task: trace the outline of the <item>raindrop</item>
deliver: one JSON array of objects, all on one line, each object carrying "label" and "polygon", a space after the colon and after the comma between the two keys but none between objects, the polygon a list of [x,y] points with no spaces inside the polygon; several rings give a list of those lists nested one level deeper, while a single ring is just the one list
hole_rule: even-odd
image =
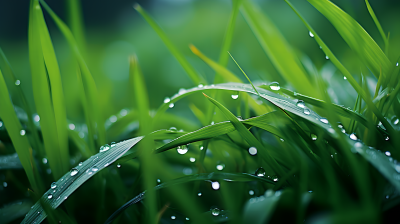
[{"label": "raindrop", "polygon": [[309,33],[310,37],[314,37],[314,35],[310,30]]},{"label": "raindrop", "polygon": [[177,128],[175,127],[170,127],[170,129],[168,130],[173,131],[177,131]]},{"label": "raindrop", "polygon": [[82,166],[83,163],[81,162],[77,165]]},{"label": "raindrop", "polygon": [[0,129],[3,125],[3,122],[1,120],[0,123]]},{"label": "raindrop", "polygon": [[238,99],[239,95],[235,94],[231,95],[232,99]]},{"label": "raindrop", "polygon": [[389,199],[389,195],[386,195],[385,198],[388,199]]},{"label": "raindrop", "polygon": [[188,222],[190,220],[187,216],[186,219]]},{"label": "raindrop", "polygon": [[200,197],[201,195],[202,197],[202,193],[200,191],[197,195]]},{"label": "raindrop", "polygon": [[113,115],[108,119],[111,120],[109,121],[113,123],[117,121],[117,116]]},{"label": "raindrop", "polygon": [[174,107],[174,103],[170,103],[169,106],[169,108],[173,108]]},{"label": "raindrop", "polygon": [[399,63],[397,61],[396,66],[399,66]]},{"label": "raindrop", "polygon": [[120,168],[122,166],[119,164],[117,164],[117,168]]},{"label": "raindrop", "polygon": [[328,120],[327,119],[322,117],[321,119],[320,117],[320,121],[323,123],[328,124]]},{"label": "raindrop", "polygon": [[250,147],[248,150],[249,154],[252,155],[256,155],[257,153],[257,148],[255,147]]},{"label": "raindrop", "polygon": [[298,107],[305,108],[305,104],[303,100],[298,100],[296,104]]},{"label": "raindrop", "polygon": [[75,125],[71,123],[70,125],[69,123],[69,128],[70,130],[74,130],[75,129]]},{"label": "raindrop", "polygon": [[317,135],[313,134],[310,135],[312,140],[315,141],[317,140]]},{"label": "raindrop", "polygon": [[40,121],[40,117],[37,113],[35,116],[34,114],[34,120],[35,122],[39,122]]},{"label": "raindrop", "polygon": [[16,86],[19,86],[21,82],[19,81],[21,80],[16,80],[15,83]]},{"label": "raindrop", "polygon": [[356,142],[354,145],[354,147],[359,148],[363,147],[361,146],[363,145],[359,142]]},{"label": "raindrop", "polygon": [[128,111],[129,110],[123,109],[120,111],[120,114],[122,117],[127,115]]},{"label": "raindrop", "polygon": [[95,172],[99,170],[95,165],[92,169],[93,172]]},{"label": "raindrop", "polygon": [[105,146],[101,146],[99,152],[104,152],[110,149],[110,146],[107,144],[103,145]]},{"label": "raindrop", "polygon": [[303,113],[306,115],[310,115],[311,111],[308,109],[304,109]]},{"label": "raindrop", "polygon": [[3,182],[3,187],[7,187],[8,185],[8,183],[7,182]]},{"label": "raindrop", "polygon": [[205,148],[202,146],[201,145],[199,149],[202,150]]},{"label": "raindrop", "polygon": [[197,160],[193,157],[190,157],[189,161],[190,159],[190,162],[195,162]]},{"label": "raindrop", "polygon": [[351,133],[353,134],[350,134],[349,138],[350,136],[350,139],[354,140],[358,140],[357,135],[356,137],[355,133]]},{"label": "raindrop", "polygon": [[388,150],[387,152],[386,150],[385,155],[390,157],[391,155],[391,154]]},{"label": "raindrop", "polygon": [[214,125],[216,123],[213,121],[212,120],[211,125]]},{"label": "raindrop", "polygon": [[212,182],[212,187],[214,190],[218,190],[220,187],[220,183],[216,181],[214,182]]},{"label": "raindrop", "polygon": [[220,214],[220,210],[218,208],[215,208],[211,209],[211,212],[213,216],[218,216]]},{"label": "raindrop", "polygon": [[216,169],[219,170],[223,170],[225,168],[225,164],[221,163],[219,163],[218,165],[217,163]]},{"label": "raindrop", "polygon": [[182,155],[187,153],[188,151],[188,147],[186,145],[182,145],[177,147],[177,152]]},{"label": "raindrop", "polygon": [[47,158],[43,158],[42,160],[43,164],[47,164],[48,161]]},{"label": "raindrop", "polygon": [[400,122],[399,118],[395,117],[391,120],[393,120],[393,124],[396,125],[398,125]]},{"label": "raindrop", "polygon": [[171,219],[174,220],[176,219],[176,216],[171,216]]},{"label": "raindrop", "polygon": [[275,175],[274,175],[270,177],[274,182],[277,182],[279,180],[277,176]]},{"label": "raindrop", "polygon": [[386,136],[385,139],[387,142],[389,140],[389,136]]},{"label": "raindrop", "polygon": [[157,183],[160,184],[161,182],[161,180],[159,179],[157,179]]},{"label": "raindrop", "polygon": [[205,86],[203,84],[199,84],[198,86],[199,88],[203,88]]},{"label": "raindrop", "polygon": [[21,130],[20,133],[21,136],[25,136],[26,132],[25,130]]},{"label": "raindrop", "polygon": [[347,80],[347,77],[344,76],[343,79],[346,80]]},{"label": "raindrop", "polygon": [[329,60],[329,57],[328,56],[324,57],[328,60]]},{"label": "raindrop", "polygon": [[178,93],[181,94],[187,93],[186,92],[186,90],[184,88],[180,88]]},{"label": "raindrop", "polygon": [[273,90],[280,90],[280,86],[278,82],[273,82],[268,86]]},{"label": "raindrop", "polygon": [[257,169],[255,173],[256,176],[263,177],[265,176],[265,170],[261,167]]},{"label": "raindrop", "polygon": [[164,103],[169,103],[170,102],[170,98],[168,97],[167,96],[164,100]]},{"label": "raindrop", "polygon": [[53,197],[52,193],[51,195],[50,193],[47,197],[48,199],[52,199]]},{"label": "raindrop", "polygon": [[249,195],[254,195],[254,191],[252,190],[250,190],[249,193]]},{"label": "raindrop", "polygon": [[74,168],[72,170],[71,168],[70,174],[71,176],[75,176],[79,171],[78,169]]},{"label": "raindrop", "polygon": [[110,145],[111,148],[117,145],[116,144],[115,142],[111,142],[111,147]]}]

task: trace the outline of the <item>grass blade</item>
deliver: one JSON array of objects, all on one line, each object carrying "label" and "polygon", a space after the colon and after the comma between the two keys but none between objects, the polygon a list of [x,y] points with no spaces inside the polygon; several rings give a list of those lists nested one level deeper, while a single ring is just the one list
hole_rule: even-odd
[{"label": "grass blade", "polygon": [[253,198],[249,200],[246,204],[244,208],[244,215],[243,220],[244,222],[248,222],[256,224],[260,224],[267,223],[271,217],[279,200],[282,193],[281,191],[274,192],[271,190],[267,190],[269,191],[266,191],[264,195],[263,195],[258,198]]},{"label": "grass blade", "polygon": [[134,7],[136,11],[138,11],[149,24],[158,35],[164,43],[167,48],[180,64],[186,72],[191,79],[192,81],[195,85],[202,84],[206,84],[206,82],[195,70],[192,66],[186,59],[183,55],[175,46],[172,42],[157,24],[150,16],[139,4],[135,4]]},{"label": "grass blade", "polygon": [[388,53],[388,49],[389,45],[388,41],[388,37],[386,37],[386,36],[381,25],[372,8],[368,0],[365,0],[366,5],[369,12],[377,27],[381,35],[384,42],[385,48],[385,52],[387,56]]},{"label": "grass blade", "polygon": [[23,168],[20,160],[17,153],[13,153],[15,154],[9,155],[0,156],[0,170],[5,169],[3,170],[10,169],[21,169]]},{"label": "grass blade", "polygon": [[81,5],[81,1],[79,0],[68,0],[70,1],[66,1],[67,6],[68,20],[69,25],[74,36],[78,46],[84,56],[86,56],[86,44],[84,30],[84,25]]}]

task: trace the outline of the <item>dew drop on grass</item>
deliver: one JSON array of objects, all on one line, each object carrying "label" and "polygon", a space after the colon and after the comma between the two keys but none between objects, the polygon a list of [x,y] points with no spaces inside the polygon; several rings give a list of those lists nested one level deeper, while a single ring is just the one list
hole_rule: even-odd
[{"label": "dew drop on grass", "polygon": [[312,140],[315,141],[317,140],[317,135],[313,134],[310,135]]},{"label": "dew drop on grass", "polygon": [[235,94],[231,95],[232,99],[238,99],[239,95]]},{"label": "dew drop on grass", "polygon": [[256,176],[263,177],[265,176],[265,170],[261,167],[257,169],[255,173]]},{"label": "dew drop on grass", "polygon": [[75,176],[79,171],[78,169],[74,168],[72,170],[71,168],[70,174],[71,176]]},{"label": "dew drop on grass", "polygon": [[218,208],[215,208],[211,209],[211,212],[213,216],[218,216],[220,214],[220,210]]},{"label": "dew drop on grass", "polygon": [[311,111],[308,109],[304,109],[303,113],[306,115],[310,115]]},{"label": "dew drop on grass", "polygon": [[170,102],[170,98],[168,97],[167,96],[164,100],[164,103],[169,103]]},{"label": "dew drop on grass", "polygon": [[390,139],[389,136],[386,136],[385,139],[385,141],[388,141]]},{"label": "dew drop on grass", "polygon": [[178,93],[181,94],[187,93],[186,92],[186,90],[184,88],[180,88]]},{"label": "dew drop on grass", "polygon": [[218,190],[220,187],[220,183],[216,181],[211,183],[212,187],[214,190]]},{"label": "dew drop on grass", "polygon": [[99,170],[95,165],[92,169],[93,172],[95,172]]},{"label": "dew drop on grass", "polygon": [[298,107],[305,108],[305,104],[303,100],[298,100],[296,104]]},{"label": "dew drop on grass", "polygon": [[320,117],[320,121],[325,124],[328,124],[328,120],[326,118],[322,117],[321,119]]},{"label": "dew drop on grass", "polygon": [[39,122],[40,120],[40,116],[37,114],[35,114],[33,118],[35,122]]},{"label": "dew drop on grass", "polygon": [[42,160],[43,164],[47,164],[48,161],[47,158],[43,158]]},{"label": "dew drop on grass", "polygon": [[201,145],[199,149],[202,150],[205,148],[202,146]]},{"label": "dew drop on grass", "polygon": [[328,56],[324,57],[328,60],[329,60],[329,57]]},{"label": "dew drop on grass", "polygon": [[175,127],[170,127],[169,130],[172,131],[177,131],[177,128]]},{"label": "dew drop on grass", "polygon": [[187,216],[186,219],[188,222],[190,220]]},{"label": "dew drop on grass", "polygon": [[346,80],[347,80],[347,77],[344,76],[343,79]]},{"label": "dew drop on grass", "polygon": [[309,30],[309,35],[310,37],[314,37],[314,34],[310,31]]},{"label": "dew drop on grass", "polygon": [[274,91],[280,90],[280,86],[278,82],[272,82],[269,86],[272,90],[276,90]]},{"label": "dew drop on grass", "polygon": [[157,183],[160,184],[161,182],[161,180],[159,179],[157,179]]},{"label": "dew drop on grass", "polygon": [[399,65],[398,61],[396,64],[397,68]]},{"label": "dew drop on grass", "polygon": [[219,163],[218,165],[217,163],[216,169],[221,171],[222,170],[225,168],[225,164],[221,163]]},{"label": "dew drop on grass", "polygon": [[118,119],[117,116],[113,115],[109,118],[110,122],[115,123],[117,120]]},{"label": "dew drop on grass", "polygon": [[7,187],[8,185],[8,183],[7,182],[3,182],[3,187]]},{"label": "dew drop on grass", "polygon": [[349,138],[353,140],[358,140],[357,135],[356,137],[355,133],[351,133],[353,134],[350,134]]},{"label": "dew drop on grass", "polygon": [[82,166],[83,163],[81,162],[77,165]]},{"label": "dew drop on grass", "polygon": [[101,146],[99,152],[104,152],[109,150],[110,148],[111,147],[107,144],[103,145],[105,146]]},{"label": "dew drop on grass", "polygon": [[400,122],[399,118],[395,117],[391,120],[393,120],[393,124],[396,125],[398,125]]},{"label": "dew drop on grass", "polygon": [[56,182],[53,182],[51,185],[51,189],[55,189],[57,186]]},{"label": "dew drop on grass", "polygon": [[388,151],[387,152],[386,150],[385,155],[389,157],[391,156],[391,153]]},{"label": "dew drop on grass", "polygon": [[190,157],[189,161],[190,159],[190,162],[195,162],[197,160],[193,157]]},{"label": "dew drop on grass", "polygon": [[69,129],[71,130],[75,130],[75,125],[71,123],[71,124],[68,125]]},{"label": "dew drop on grass", "polygon": [[256,155],[257,153],[257,148],[255,147],[250,147],[248,150],[249,154],[252,155]]},{"label": "dew drop on grass", "polygon": [[252,190],[250,190],[249,193],[249,195],[254,195],[254,191]]},{"label": "dew drop on grass", "polygon": [[169,108],[173,108],[174,107],[174,103],[170,103],[169,106]]},{"label": "dew drop on grass", "polygon": [[276,175],[272,175],[274,176],[271,176],[271,179],[275,182],[277,182],[279,180],[277,176]]},{"label": "dew drop on grass", "polygon": [[188,148],[187,145],[182,145],[177,147],[177,152],[182,155],[187,153],[188,152]]},{"label": "dew drop on grass", "polygon": [[25,130],[20,130],[20,134],[21,136],[25,136],[26,132]]},{"label": "dew drop on grass", "polygon": [[3,122],[1,120],[0,123],[0,129],[3,125]]},{"label": "dew drop on grass", "polygon": [[200,197],[201,195],[202,197],[202,193],[200,191],[197,195]]},{"label": "dew drop on grass", "polygon": [[19,86],[21,82],[19,81],[21,80],[16,80],[15,83],[16,86]]},{"label": "dew drop on grass", "polygon": [[115,142],[111,142],[111,147],[110,145],[111,148],[117,145],[116,144]]},{"label": "dew drop on grass", "polygon": [[50,193],[47,197],[48,199],[52,199],[53,197],[52,193],[51,195]]},{"label": "dew drop on grass", "polygon": [[171,216],[171,219],[174,220],[176,219],[176,216]]},{"label": "dew drop on grass", "polygon": [[120,168],[122,166],[119,164],[117,164],[117,168]]},{"label": "dew drop on grass", "polygon": [[203,88],[205,86],[203,84],[199,84],[198,87],[199,88]]},{"label": "dew drop on grass", "polygon": [[386,195],[385,198],[388,199],[389,199],[389,195]]}]

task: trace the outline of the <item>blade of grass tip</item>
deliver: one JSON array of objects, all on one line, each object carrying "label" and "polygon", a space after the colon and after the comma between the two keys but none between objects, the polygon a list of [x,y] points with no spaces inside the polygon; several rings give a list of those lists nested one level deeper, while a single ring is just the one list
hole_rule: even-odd
[{"label": "blade of grass tip", "polygon": [[151,17],[140,5],[136,3],[133,7],[138,12],[142,15],[142,16],[149,24],[158,35],[164,43],[165,45],[171,53],[176,59],[186,72],[188,75],[192,80],[195,85],[202,84],[207,84],[203,77],[202,77],[197,73],[193,67],[187,60],[184,56],[176,47],[172,42],[167,36],[161,28]]},{"label": "blade of grass tip", "polygon": [[378,79],[380,68],[382,65],[383,74],[385,78],[392,73],[393,67],[389,60],[373,39],[363,28],[360,24],[349,15],[333,3],[327,0],[307,0],[312,5],[322,14],[328,19],[339,33],[349,46],[350,48],[356,52],[359,57]]},{"label": "blade of grass tip", "polygon": [[60,159],[62,162],[62,173],[68,172],[69,168],[69,156],[68,139],[67,126],[66,109],[62,85],[61,82],[61,76],[60,71],[50,36],[38,0],[36,0],[34,4],[36,10],[34,10],[36,15],[38,31],[40,36],[43,55],[44,60],[47,70],[50,83],[51,95],[52,103],[56,125],[56,132],[58,136],[59,146],[58,151],[59,149],[61,157]]},{"label": "blade of grass tip", "polygon": [[319,36],[314,30],[294,7],[288,0],[284,0],[293,10],[299,17],[305,25],[314,36],[314,37],[317,42],[321,47],[325,54],[329,57],[331,61],[338,69],[344,75],[355,90],[363,99],[371,110],[377,117],[382,123],[389,132],[394,133],[394,130],[383,116],[381,112],[379,111],[370,98],[368,94],[366,94],[362,88],[357,82],[351,74],[341,63],[322,40]]},{"label": "blade of grass tip", "polygon": [[68,0],[70,1],[66,1],[67,6],[67,10],[68,22],[69,25],[81,52],[85,59],[86,53],[86,45],[84,29],[84,25],[82,12],[81,1],[79,0]]},{"label": "blade of grass tip", "polygon": [[44,145],[44,146],[49,164],[52,171],[54,181],[63,175],[63,162],[61,159],[61,155],[60,151],[54,149],[59,149],[59,144],[56,125],[48,83],[44,59],[42,50],[36,11],[37,2],[33,1],[32,0],[30,8],[28,37],[29,45],[29,57],[31,70],[32,80],[33,95],[37,112],[41,118],[40,122]]},{"label": "blade of grass tip", "polygon": [[259,153],[262,157],[271,167],[276,172],[278,176],[282,177],[284,176],[284,172],[280,165],[279,165],[273,157],[271,157],[265,148],[253,135],[237,118],[235,115],[234,115],[226,108],[221,104],[215,100],[203,93],[203,95],[221,110],[221,111],[226,117],[233,124],[235,128],[248,143],[248,144],[257,148]]},{"label": "blade of grass tip", "polygon": [[52,10],[46,3],[44,0],[39,0],[44,9],[45,9],[54,21],[59,29],[66,39],[68,44],[70,47],[79,64],[82,74],[83,85],[87,94],[87,101],[89,104],[88,109],[90,110],[89,114],[93,117],[94,123],[90,124],[93,126],[93,130],[97,130],[97,144],[102,146],[106,142],[104,122],[102,119],[101,112],[99,104],[99,96],[95,82],[85,61],[83,57],[76,41],[71,31],[66,25]]},{"label": "blade of grass tip", "polygon": [[372,8],[368,0],[365,0],[366,5],[369,12],[371,16],[381,35],[384,42],[385,50],[385,54],[388,55],[388,48],[389,44],[388,41],[388,37],[386,37],[385,32],[384,32],[382,27]]},{"label": "blade of grass tip", "polygon": [[241,5],[243,6],[241,11],[244,17],[264,51],[267,55],[275,67],[287,82],[292,84],[297,91],[313,97],[319,98],[319,94],[315,89],[302,65],[289,44],[277,28],[268,17],[263,14],[251,1],[246,1]]},{"label": "blade of grass tip", "polygon": [[35,192],[39,194],[43,194],[43,187],[41,184],[40,176],[34,173],[37,169],[35,163],[31,163],[30,157],[30,153],[29,149],[31,149],[26,133],[19,121],[13,107],[7,87],[0,69],[0,100],[1,104],[0,111],[0,116],[9,135],[20,160],[25,172],[32,187]]},{"label": "blade of grass tip", "polygon": [[261,97],[261,96],[257,90],[254,86],[253,84],[246,74],[242,69],[240,66],[229,52],[228,53],[232,59],[244,75],[251,85],[257,94]]},{"label": "blade of grass tip", "polygon": [[157,205],[157,201],[155,193],[153,189],[156,185],[154,179],[154,157],[152,157],[152,150],[148,150],[154,148],[153,140],[148,136],[152,129],[152,123],[151,118],[149,114],[149,101],[144,78],[139,66],[138,61],[136,56],[131,56],[129,62],[130,60],[130,76],[131,84],[134,94],[134,100],[139,116],[139,131],[142,135],[146,136],[143,140],[141,150],[141,154],[140,159],[143,173],[144,183],[145,188],[149,190],[148,196],[148,200],[145,202],[149,209],[147,214],[146,219],[148,223],[156,223]]},{"label": "blade of grass tip", "polygon": [[3,73],[5,77],[5,79],[7,79],[11,80],[11,82],[16,84],[17,94],[21,101],[23,105],[23,109],[24,109],[27,115],[28,119],[28,127],[31,132],[33,136],[34,142],[33,147],[37,149],[41,157],[45,157],[45,153],[40,139],[36,125],[34,124],[32,111],[29,105],[26,97],[23,91],[22,90],[20,80],[17,80],[14,72],[8,60],[0,46],[0,69],[3,69]]}]

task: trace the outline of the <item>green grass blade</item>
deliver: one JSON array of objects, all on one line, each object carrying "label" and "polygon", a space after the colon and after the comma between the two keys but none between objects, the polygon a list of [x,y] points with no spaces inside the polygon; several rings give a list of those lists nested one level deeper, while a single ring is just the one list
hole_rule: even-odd
[{"label": "green grass blade", "polygon": [[134,7],[136,11],[138,11],[149,24],[158,35],[171,53],[173,55],[183,68],[191,79],[195,85],[202,84],[206,84],[206,82],[195,70],[192,66],[186,59],[182,53],[178,50],[172,42],[162,30],[159,26],[151,17],[139,4],[135,4]]},{"label": "green grass blade", "polygon": [[0,208],[0,217],[2,217],[1,223],[6,224],[6,223],[10,223],[16,219],[21,217],[29,211],[32,205],[33,204],[29,201],[26,200],[22,201],[16,201],[10,204],[3,206],[5,207]]},{"label": "green grass blade", "polygon": [[38,19],[35,11],[40,10],[35,6],[39,6],[36,1],[32,1],[31,3],[29,23],[29,35],[28,39],[29,43],[29,57],[31,68],[32,81],[33,95],[37,112],[41,119],[40,120],[41,129],[43,137],[44,146],[54,180],[56,180],[64,174],[63,169],[69,165],[67,164],[64,165],[60,149],[59,139],[57,133],[56,121],[55,119],[48,82],[42,48],[38,24]]},{"label": "green grass blade", "polygon": [[[131,148],[139,142],[144,137],[139,137],[121,142],[111,146],[108,150],[99,153],[91,157],[60,178],[55,184],[56,188],[51,188],[44,194],[40,200],[47,205],[54,209],[61,205],[73,192],[90,178],[114,162]],[[39,200],[32,208],[22,222],[23,223],[41,223],[47,216]]]},{"label": "green grass blade", "polygon": [[306,95],[313,97],[318,97],[319,95],[314,86],[311,82],[306,72],[290,46],[282,35],[273,23],[254,5],[250,1],[246,0],[243,4],[242,13],[263,49],[279,72],[287,82],[292,84],[298,92],[302,92]]},{"label": "green grass blade", "polygon": [[84,56],[86,56],[86,45],[84,29],[83,15],[82,14],[81,1],[79,0],[68,0],[70,1],[66,1],[67,7],[68,23],[74,36],[78,46]]},{"label": "green grass blade", "polygon": [[269,220],[273,214],[274,211],[277,204],[281,197],[282,192],[280,191],[275,192],[271,190],[267,190],[269,191],[266,191],[264,195],[263,195],[258,198],[253,198],[251,199],[245,204],[244,211],[243,221],[249,223],[259,224],[268,223]]},{"label": "green grass blade", "polygon": [[[52,10],[43,0],[40,0],[40,2],[43,7],[49,14],[56,24],[59,29],[66,39],[72,51],[77,60],[81,70],[84,89],[86,94],[87,98],[89,113],[93,118],[92,124],[93,130],[97,130],[97,145],[103,145],[106,141],[104,123],[102,119],[101,112],[99,104],[99,97],[96,85],[94,80],[84,59],[76,41],[71,31],[66,25]],[[97,126],[94,124],[97,123]]]},{"label": "green grass blade", "polygon": [[257,90],[254,86],[250,79],[249,78],[240,66],[229,52],[228,52],[230,56],[235,63],[244,75],[251,85],[257,94],[260,96],[260,95]]},{"label": "green grass blade", "polygon": [[387,56],[388,53],[388,48],[389,46],[388,37],[386,37],[386,36],[381,25],[372,8],[368,0],[365,0],[366,5],[369,12],[377,27],[381,35],[384,42],[385,48],[385,52]]},{"label": "green grass blade", "polygon": [[357,53],[359,57],[378,79],[380,72],[380,67],[382,67],[382,72],[385,78],[386,76],[391,75],[394,65],[391,65],[390,61],[369,34],[349,15],[330,1],[326,0],[308,0],[313,6],[329,20],[349,46],[353,50]]},{"label": "green grass blade", "polygon": [[39,32],[44,61],[46,66],[50,83],[52,105],[54,113],[55,120],[56,130],[55,130],[58,136],[59,147],[58,149],[60,152],[62,164],[62,173],[65,173],[69,168],[69,158],[68,139],[67,126],[66,109],[62,85],[61,80],[61,76],[60,71],[51,39],[44,19],[43,14],[38,1],[35,1],[34,6],[36,10],[33,11],[35,14],[37,21],[37,27]]},{"label": "green grass blade", "polygon": [[0,170],[17,169],[22,169],[23,167],[17,153],[13,153],[15,154],[0,156]]},{"label": "green grass blade", "polygon": [[17,117],[15,113],[13,105],[10,99],[10,96],[2,74],[0,69],[0,100],[1,104],[0,111],[0,116],[9,135],[17,153],[30,183],[34,191],[40,193],[42,192],[42,188],[40,178],[37,173],[37,168],[35,163],[31,160],[30,156],[32,153],[32,149],[26,136],[24,131],[21,136],[22,126]]}]

